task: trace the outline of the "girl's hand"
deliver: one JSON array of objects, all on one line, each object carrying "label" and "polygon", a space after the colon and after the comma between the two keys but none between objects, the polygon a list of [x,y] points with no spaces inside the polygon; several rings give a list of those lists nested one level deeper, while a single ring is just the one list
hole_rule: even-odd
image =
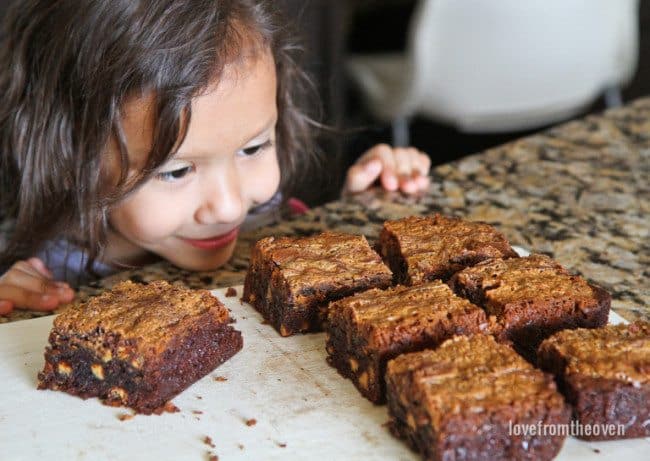
[{"label": "girl's hand", "polygon": [[52,280],[52,274],[40,259],[35,257],[24,261],[18,261],[5,273],[0,278],[0,315],[8,314],[16,307],[27,308],[42,311],[51,311],[61,304],[72,301],[75,294],[67,283]]},{"label": "girl's hand", "polygon": [[367,189],[379,178],[382,186],[389,191],[400,190],[407,194],[414,194],[427,188],[430,182],[428,175],[431,164],[428,155],[414,148],[394,148],[386,144],[379,144],[364,153],[348,171],[343,192],[348,193],[360,192]]}]

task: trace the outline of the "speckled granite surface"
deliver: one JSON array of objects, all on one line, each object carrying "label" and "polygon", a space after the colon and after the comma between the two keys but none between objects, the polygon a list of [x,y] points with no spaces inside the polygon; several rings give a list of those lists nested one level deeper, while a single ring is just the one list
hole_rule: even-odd
[{"label": "speckled granite surface", "polygon": [[[191,273],[162,262],[139,269],[121,273],[81,288],[78,297],[83,298],[123,279],[145,280],[162,279],[181,282],[192,287],[214,288],[241,284],[245,275],[250,245],[261,237],[269,235],[304,235],[330,229],[363,234],[375,240],[383,221],[411,215],[439,212],[493,224],[508,237],[512,244],[537,252],[549,254],[571,270],[604,287],[612,293],[614,310],[627,319],[650,318],[650,98],[640,100],[623,108],[565,124],[539,135],[532,136],[437,168],[432,172],[432,186],[426,194],[414,198],[373,190],[314,209],[306,214],[241,236],[233,260],[225,267],[215,272]],[[0,322],[29,318],[37,314],[26,311],[17,311],[8,317],[0,317]]]}]

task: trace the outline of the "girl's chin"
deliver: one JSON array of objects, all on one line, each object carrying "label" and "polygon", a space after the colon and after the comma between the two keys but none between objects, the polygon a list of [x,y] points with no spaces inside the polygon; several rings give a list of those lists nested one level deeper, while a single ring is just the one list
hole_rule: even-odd
[{"label": "girl's chin", "polygon": [[192,254],[195,252],[187,252],[177,257],[177,254],[172,257],[163,257],[179,268],[191,271],[212,271],[218,269],[229,261],[233,253],[235,245],[233,244],[221,249],[217,252],[211,254],[201,251],[196,254]]}]

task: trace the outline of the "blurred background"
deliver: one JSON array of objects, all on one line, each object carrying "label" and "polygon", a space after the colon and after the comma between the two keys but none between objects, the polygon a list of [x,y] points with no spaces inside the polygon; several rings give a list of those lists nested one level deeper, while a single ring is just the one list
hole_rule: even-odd
[{"label": "blurred background", "polygon": [[[321,120],[333,129],[322,134],[319,143],[326,157],[320,173],[321,185],[313,182],[298,195],[312,206],[338,197],[345,171],[366,149],[379,142],[412,145],[428,153],[435,165],[449,162],[589,113],[601,111],[650,94],[650,0],[435,0],[279,0],[302,38],[305,49],[303,64],[313,77],[323,102]],[[12,0],[0,0],[0,18]]]},{"label": "blurred background", "polygon": [[305,198],[312,204],[335,198],[346,168],[369,147],[379,142],[408,143],[428,153],[434,165],[449,162],[547,128],[561,122],[616,106],[650,94],[650,0],[501,0],[497,2],[489,0],[282,0],[301,33],[306,47],[305,64],[314,77],[323,99],[324,121],[338,129],[336,136],[321,140],[330,174],[325,185],[316,192],[305,191]]}]

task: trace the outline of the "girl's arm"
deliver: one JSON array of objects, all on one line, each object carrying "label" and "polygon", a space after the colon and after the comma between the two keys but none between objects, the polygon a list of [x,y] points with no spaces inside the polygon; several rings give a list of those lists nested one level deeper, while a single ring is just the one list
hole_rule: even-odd
[{"label": "girl's arm", "polygon": [[348,193],[360,192],[368,188],[379,178],[381,185],[386,189],[392,191],[399,190],[407,194],[414,194],[427,188],[430,182],[428,174],[430,169],[431,163],[428,155],[414,148],[394,148],[386,144],[379,144],[364,153],[348,171],[343,192]]},{"label": "girl's arm", "polygon": [[0,278],[0,315],[8,314],[16,307],[26,308],[43,311],[49,311],[64,303],[72,301],[74,297],[74,292],[67,283],[54,281],[51,273],[40,258],[31,258],[25,261],[18,261],[6,272]]}]

